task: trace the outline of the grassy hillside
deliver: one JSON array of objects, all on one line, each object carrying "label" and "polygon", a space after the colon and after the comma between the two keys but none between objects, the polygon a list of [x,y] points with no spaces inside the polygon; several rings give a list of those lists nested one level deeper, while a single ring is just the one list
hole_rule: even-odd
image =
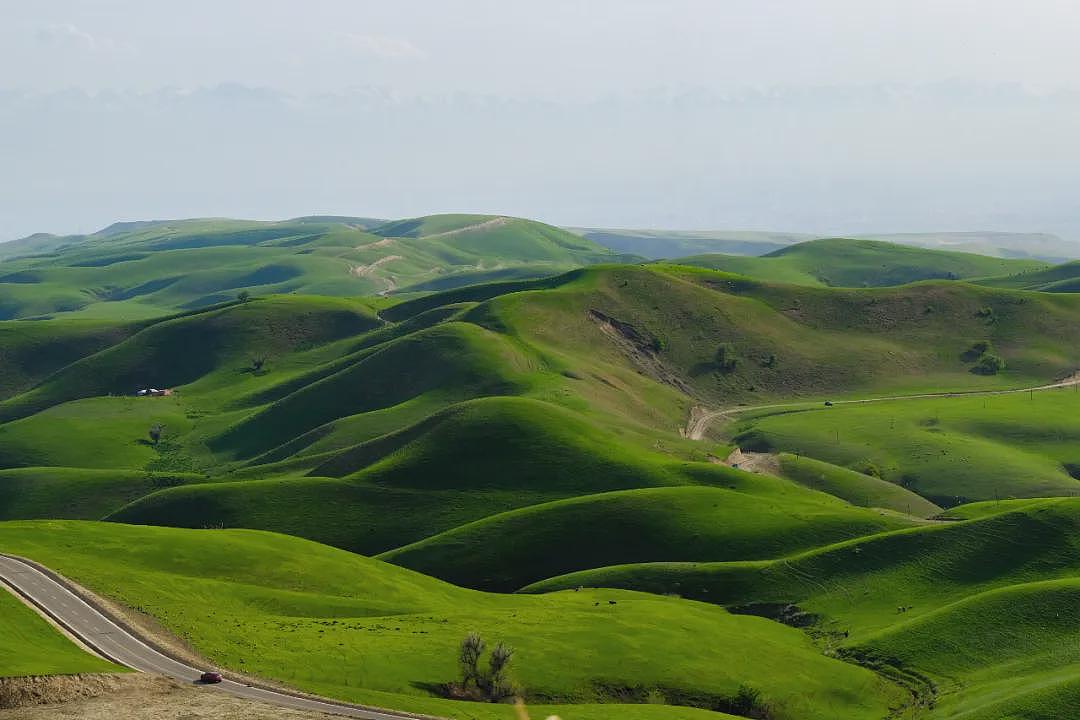
[{"label": "grassy hillside", "polygon": [[[722,471],[705,461],[727,450],[680,437],[692,404],[727,406],[814,397],[950,388],[982,389],[1046,381],[1075,367],[1080,305],[1074,298],[943,283],[874,290],[833,290],[769,285],[714,271],[662,265],[593,267],[522,291],[515,284],[473,289],[464,305],[461,290],[425,299],[425,304],[386,322],[361,301],[295,297],[264,298],[151,323],[116,344],[57,371],[35,388],[0,403],[0,459],[6,467],[122,468],[132,472],[203,473],[204,479],[135,496],[106,493],[116,505],[95,504],[93,517],[196,527],[235,526],[284,531],[366,553],[386,552],[487,517],[542,503],[612,491],[688,485],[723,486]],[[892,485],[839,470],[794,479],[855,504],[931,516],[934,510],[899,485],[937,501],[1070,491],[1077,482],[1067,475],[1067,443],[1058,457],[1038,457],[1043,474],[1016,473],[996,455],[962,465],[974,453],[916,453],[893,432],[898,462],[893,463],[879,423],[860,419],[850,442],[828,444],[832,424],[856,410],[838,407],[805,430],[812,442],[784,444],[767,423],[799,423],[799,414],[750,421],[738,442],[792,450],[839,466],[880,474]],[[1008,364],[996,377],[974,374],[964,356],[972,338],[988,338]],[[175,388],[172,398],[132,398],[132,389],[146,384]],[[746,557],[767,557],[802,545],[759,547]],[[146,431],[154,424],[165,424],[164,442],[153,446]],[[915,416],[911,437],[945,441],[943,433],[924,433]],[[718,423],[713,437],[729,437],[734,431]],[[823,521],[820,544],[836,539]],[[269,358],[257,372],[251,364],[255,357]]]},{"label": "grassy hillside", "polygon": [[752,418],[731,429],[740,444],[794,452],[860,471],[867,471],[948,507],[964,501],[1077,494],[1080,490],[1080,456],[1076,442],[1080,429],[1076,421],[1080,406],[1080,395],[1074,387],[1041,392],[980,397],[945,397],[838,406]]},{"label": "grassy hillside", "polygon": [[128,503],[161,489],[204,480],[203,476],[191,473],[159,472],[140,470],[99,469],[51,467],[32,467],[0,470],[0,520],[50,518],[99,520]]},{"label": "grassy hillside", "polygon": [[[71,522],[0,524],[0,549],[34,558],[110,597],[148,612],[219,664],[284,681],[301,688],[339,698],[461,718],[507,718],[507,706],[448,701],[432,697],[431,689],[456,677],[456,644],[472,629],[514,646],[513,674],[537,712],[598,719],[605,715],[567,705],[615,699],[616,688],[641,687],[683,702],[720,702],[746,683],[761,690],[779,720],[790,718],[878,718],[902,698],[900,692],[864,669],[824,657],[801,632],[759,619],[732,615],[714,606],[627,592],[573,592],[542,597],[491,595],[462,589],[383,563],[286,536],[240,531],[196,531]],[[635,708],[607,707],[622,717],[681,718],[691,716],[684,707],[650,708],[643,716]]]},{"label": "grassy hillside", "polygon": [[[565,231],[533,221],[497,216],[448,215],[385,223],[374,227],[364,218],[315,217],[276,222],[205,219],[118,224],[93,235],[9,244],[7,253],[0,252],[0,319],[52,316],[58,314],[111,319],[138,319],[230,301],[242,290],[254,294],[291,293],[338,296],[372,295],[410,289],[445,289],[486,280],[539,277],[602,260],[611,261],[617,257],[605,248]],[[19,257],[19,250],[42,252]]]},{"label": "grassy hillside", "polygon": [[381,555],[382,559],[465,586],[509,592],[539,580],[577,570],[632,561],[747,560],[781,556],[802,548],[814,547],[834,541],[914,524],[909,520],[853,508],[824,495],[802,491],[787,483],[766,478],[740,478],[733,474],[736,489],[709,487],[684,487],[631,490],[586,496],[539,505],[488,517]]},{"label": "grassy hillside", "polygon": [[18,599],[5,586],[0,588],[0,677],[10,677],[105,672],[118,672],[123,669],[82,650]]},{"label": "grassy hillside", "polygon": [[[205,310],[155,322],[122,341],[60,369],[39,386],[0,404],[0,420],[16,419],[66,401],[104,395],[131,395],[141,387],[176,388],[228,367],[233,390],[243,385],[251,368],[252,357],[276,357],[377,327],[380,322],[367,307],[354,301],[330,298],[276,297]],[[157,402],[162,398],[149,398],[147,402]]]},{"label": "grassy hillside", "polygon": [[[1077,491],[1077,401],[1073,390],[823,405],[830,401],[937,391],[986,391],[1045,384],[1080,368],[1080,297],[944,281],[849,289],[769,282],[703,268],[659,264],[583,266],[560,276],[489,283],[406,299],[276,294],[122,323],[71,319],[0,322],[0,519],[41,519],[0,525],[0,548],[33,556],[126,603],[147,610],[220,663],[349,699],[464,717],[504,717],[506,708],[445,703],[432,690],[454,676],[454,644],[471,628],[518,646],[520,678],[532,704],[573,704],[563,717],[608,718],[603,702],[657,699],[723,710],[741,683],[759,688],[779,718],[902,717],[903,692],[865,669],[824,656],[822,650],[875,666],[923,700],[937,693],[936,717],[990,716],[997,708],[1062,707],[1075,684],[1073,658],[1048,644],[1073,618],[1078,507],[1075,500],[1003,501]],[[147,314],[171,292],[212,294],[233,253],[288,252],[325,261],[348,239],[375,251],[471,266],[467,273],[502,272],[476,257],[518,267],[582,265],[589,249],[584,240],[524,221],[484,216],[441,216],[370,226],[347,219],[312,218],[283,224],[161,223],[119,227],[20,270],[4,262],[5,287],[38,288],[60,266],[80,272],[172,257],[179,280],[102,306],[142,303]],[[889,267],[871,244],[863,256],[841,251],[851,275],[893,281],[920,269],[914,260]],[[778,453],[779,477],[753,475],[718,464],[735,446]],[[641,704],[619,710],[621,718],[706,717],[706,711]],[[833,246],[822,242],[763,259],[818,277],[795,261]],[[490,595],[446,584],[433,576],[479,589],[569,590],[544,597]],[[702,440],[689,439],[689,418],[742,408],[732,421],[718,414]],[[580,590],[578,585],[612,585],[658,595]],[[809,635],[748,613],[810,624]],[[133,397],[145,386],[170,388],[169,397]],[[1006,627],[1008,605],[1017,604],[1016,637]],[[370,271],[405,277],[393,260]],[[965,499],[1003,500],[940,512]],[[49,518],[108,519],[111,523],[43,522]],[[1061,671],[1040,679],[1037,668],[1050,663]],[[396,566],[343,552],[376,553]],[[211,276],[197,265],[216,252]]]},{"label": "grassy hillside", "polygon": [[[726,488],[714,494],[718,507],[697,523],[702,526],[721,517],[735,523],[737,514],[751,505],[773,516],[761,525],[726,531],[729,540],[742,536],[741,548],[765,557],[783,547],[812,543],[817,532],[828,538],[870,532],[900,523],[857,510],[789,483],[770,482],[707,463],[690,463],[643,449],[593,425],[577,413],[532,399],[487,398],[454,405],[420,423],[345,450],[315,457],[306,477],[190,484],[149,494],[109,516],[117,521],[192,527],[217,526],[275,529],[364,553],[384,552],[495,514],[494,534],[503,534],[498,513],[563,498],[591,495],[582,502],[597,524],[619,523],[628,508],[603,503],[607,491],[699,485]],[[665,526],[656,517],[658,545],[648,551],[667,558],[690,551],[677,545],[683,530]],[[519,551],[536,557],[548,550],[539,536],[530,542],[521,537]],[[640,521],[655,513],[643,499],[628,498]],[[569,556],[554,563],[589,563],[598,559]],[[462,555],[460,572],[477,559]],[[714,550],[725,531],[713,529]],[[783,517],[784,509],[805,516],[800,519]],[[482,584],[480,576],[470,575],[468,584]],[[460,571],[449,565],[436,575]],[[511,568],[513,559],[494,560]],[[562,523],[573,519],[558,513]],[[662,542],[662,533],[676,533]]]},{"label": "grassy hillside", "polygon": [[982,511],[974,519],[892,532],[817,549],[779,561],[748,563],[661,563],[630,565],[573,574],[532,586],[534,591],[581,586],[619,587],[671,592],[730,605],[754,605],[765,610],[792,603],[811,618],[839,652],[875,665],[939,698],[931,717],[994,717],[993,712],[1027,705],[1037,712],[1050,712],[1074,692],[1078,668],[1072,638],[1078,604],[1075,576],[1080,565],[1080,550],[1074,542],[1080,520],[1080,500],[1070,498],[1024,503],[1001,503],[996,512]]},{"label": "grassy hillside", "polygon": [[961,279],[1003,275],[1012,276],[1043,270],[1048,266],[1040,261],[996,258],[976,254],[919,248],[878,241],[834,238],[808,241],[775,250],[760,257],[744,257],[729,255],[701,255],[681,258],[672,262],[736,273],[766,281],[818,286],[847,287],[874,287],[898,285],[929,279]]},{"label": "grassy hillside", "polygon": [[979,284],[993,287],[1030,290],[1046,292],[1075,292],[1080,291],[1080,261],[1073,261],[1047,268],[997,277],[992,277],[979,280]]},{"label": "grassy hillside", "polygon": [[[1080,298],[993,290],[957,283],[918,284],[891,289],[826,289],[765,284],[723,273],[674,266],[616,267],[585,271],[579,279],[550,291],[504,295],[470,311],[470,320],[516,335],[570,364],[585,356],[614,365],[630,365],[654,380],[706,402],[728,405],[761,403],[774,398],[820,397],[838,393],[895,393],[946,388],[956,390],[1035,384],[1070,373],[1079,360],[1075,349],[1080,338]],[[986,339],[1006,361],[1006,370],[994,376],[970,372],[977,362],[964,359],[973,343]]]},{"label": "grassy hillside", "polygon": [[54,372],[82,358],[93,354],[121,341],[138,330],[139,326],[132,324],[124,325],[91,321],[60,321],[45,323],[32,323],[0,321],[0,401],[29,389]]},{"label": "grassy hillside", "polygon": [[783,476],[810,488],[830,494],[858,506],[884,508],[919,517],[933,517],[941,514],[942,508],[927,500],[911,490],[876,476],[856,471],[803,456],[781,453],[778,459]]}]

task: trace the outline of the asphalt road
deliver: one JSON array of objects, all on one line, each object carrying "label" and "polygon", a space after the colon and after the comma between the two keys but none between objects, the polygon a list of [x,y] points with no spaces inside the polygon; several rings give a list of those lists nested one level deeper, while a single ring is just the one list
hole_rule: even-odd
[{"label": "asphalt road", "polygon": [[[194,668],[164,655],[109,619],[69,590],[33,566],[15,558],[0,555],[0,580],[34,605],[39,612],[58,624],[98,654],[111,661],[139,671],[162,675],[181,682],[196,684],[203,670]],[[227,693],[240,697],[294,709],[328,713],[371,720],[399,720],[412,716],[377,711],[340,703],[312,699],[252,686],[226,679],[219,684],[199,686],[209,691]]]}]

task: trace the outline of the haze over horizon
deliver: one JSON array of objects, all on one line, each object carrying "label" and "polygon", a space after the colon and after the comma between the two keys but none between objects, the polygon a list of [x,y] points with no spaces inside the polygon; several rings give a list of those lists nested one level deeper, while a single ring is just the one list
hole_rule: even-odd
[{"label": "haze over horizon", "polygon": [[479,211],[532,217],[559,225],[686,229],[754,229],[829,234],[982,230],[1051,233],[1080,241],[1080,214],[1073,196],[1080,164],[1080,80],[1075,75],[1080,11],[1067,2],[952,2],[700,2],[551,2],[542,7],[474,0],[438,4],[350,2],[195,2],[172,8],[117,0],[86,5],[69,0],[42,6],[7,6],[0,30],[0,153],[6,170],[0,183],[0,241],[39,232],[91,232],[118,220],[212,216],[270,219],[317,213],[405,217],[445,211]]}]

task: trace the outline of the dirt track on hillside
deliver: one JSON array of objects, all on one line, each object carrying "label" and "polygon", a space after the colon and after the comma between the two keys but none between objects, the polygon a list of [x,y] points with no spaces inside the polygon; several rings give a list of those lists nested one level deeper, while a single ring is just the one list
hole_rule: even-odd
[{"label": "dirt track on hillside", "polygon": [[380,266],[394,260],[402,259],[402,256],[396,255],[389,255],[378,259],[367,265],[350,265],[349,270],[350,274],[358,278],[368,277]]},{"label": "dirt track on hillside", "polygon": [[[1052,384],[1033,387],[1003,390],[942,392],[833,401],[833,406],[860,404],[866,404],[891,401],[936,398],[993,396],[1031,392],[1038,392],[1080,385],[1080,371],[1060,381]],[[716,419],[761,410],[809,407],[807,402],[794,402],[745,406],[712,410],[697,405],[691,408],[686,427],[680,431],[682,435],[690,439],[701,440],[711,424]]]},{"label": "dirt track on hillside", "polygon": [[422,236],[421,239],[444,238],[478,230],[490,229],[504,225],[510,222],[510,218],[500,216],[495,218],[452,230],[445,231]]}]

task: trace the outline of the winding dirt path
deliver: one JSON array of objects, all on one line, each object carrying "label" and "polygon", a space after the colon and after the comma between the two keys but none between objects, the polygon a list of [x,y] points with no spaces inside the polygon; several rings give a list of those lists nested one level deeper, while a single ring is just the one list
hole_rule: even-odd
[{"label": "winding dirt path", "polygon": [[511,218],[500,216],[477,223],[452,230],[445,231],[421,236],[419,239],[424,239],[443,238],[478,230],[488,229],[498,227],[506,224],[510,222]]},{"label": "winding dirt path", "polygon": [[380,266],[394,260],[402,259],[401,255],[389,255],[378,259],[367,265],[350,265],[349,270],[350,274],[358,278],[368,277]]},{"label": "winding dirt path", "polygon": [[[1080,371],[1056,383],[1032,387],[1002,390],[941,392],[832,401],[833,406],[864,404],[901,400],[936,398],[993,396],[1045,391],[1080,385]],[[713,421],[719,418],[725,418],[744,413],[761,410],[790,408],[809,407],[808,402],[792,402],[744,406],[713,410],[700,406],[692,406],[686,427],[680,433],[685,437],[696,440],[701,440]]]}]

